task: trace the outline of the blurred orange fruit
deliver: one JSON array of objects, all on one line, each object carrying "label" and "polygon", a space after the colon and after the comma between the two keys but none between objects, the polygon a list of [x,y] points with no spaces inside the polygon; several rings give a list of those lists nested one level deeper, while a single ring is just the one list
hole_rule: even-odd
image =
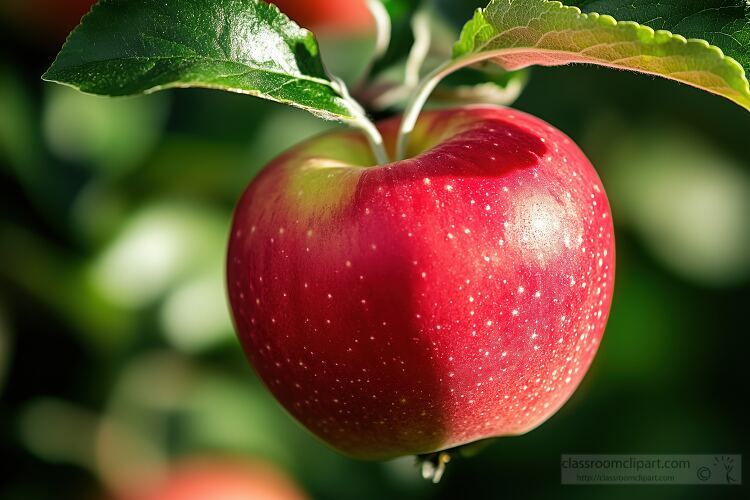
[{"label": "blurred orange fruit", "polygon": [[307,498],[286,474],[269,464],[258,460],[245,460],[225,458],[193,458],[174,464],[162,479],[146,486],[139,485],[135,491],[119,498],[122,500],[298,500],[303,500]]}]

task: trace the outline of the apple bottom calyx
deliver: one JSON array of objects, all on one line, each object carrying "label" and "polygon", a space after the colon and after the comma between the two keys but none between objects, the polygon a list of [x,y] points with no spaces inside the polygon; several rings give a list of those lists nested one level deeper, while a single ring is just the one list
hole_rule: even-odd
[{"label": "apple bottom calyx", "polygon": [[439,483],[445,471],[446,465],[451,459],[451,455],[447,450],[439,452],[417,456],[417,462],[420,466],[423,479],[428,480],[435,484]]}]

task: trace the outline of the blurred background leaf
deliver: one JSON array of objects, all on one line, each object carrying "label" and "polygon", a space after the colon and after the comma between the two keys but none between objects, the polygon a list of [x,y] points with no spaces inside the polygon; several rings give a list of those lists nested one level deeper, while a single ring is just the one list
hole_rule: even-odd
[{"label": "blurred background leaf", "polygon": [[93,98],[69,88],[58,86],[46,86],[47,93],[42,120],[44,137],[49,150],[60,160],[78,164],[91,169],[100,169],[115,176],[139,165],[152,150],[160,138],[168,109],[168,96],[163,94],[150,95],[140,99],[123,99]]}]

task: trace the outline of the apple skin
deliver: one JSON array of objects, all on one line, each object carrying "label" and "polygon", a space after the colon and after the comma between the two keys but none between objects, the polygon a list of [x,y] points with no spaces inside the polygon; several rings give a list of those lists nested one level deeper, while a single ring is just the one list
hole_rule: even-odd
[{"label": "apple skin", "polygon": [[[614,278],[614,238],[609,204],[597,173],[578,147],[564,134],[539,119],[511,109],[479,106],[423,113],[412,135],[409,159],[374,168],[365,140],[355,132],[339,131],[315,138],[278,157],[250,184],[236,208],[228,252],[228,293],[238,336],[251,363],[275,397],[301,423],[326,443],[355,458],[378,459],[431,452],[489,437],[523,434],[545,421],[572,395],[593,360],[609,314]],[[378,124],[388,147],[392,152],[399,119]]]}]

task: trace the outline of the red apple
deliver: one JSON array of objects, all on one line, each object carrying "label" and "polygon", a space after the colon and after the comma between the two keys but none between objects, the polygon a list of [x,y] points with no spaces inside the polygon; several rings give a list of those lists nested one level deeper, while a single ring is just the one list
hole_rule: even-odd
[{"label": "red apple", "polygon": [[264,462],[211,457],[207,458],[194,458],[175,464],[160,481],[150,484],[134,484],[134,491],[121,496],[121,500],[238,500],[242,499],[263,500],[303,500],[307,498],[285,474]]},{"label": "red apple", "polygon": [[[573,394],[595,355],[609,312],[614,276],[614,240],[609,204],[595,170],[577,146],[561,132],[535,117],[509,109],[484,106],[423,113],[411,138],[412,158],[374,167],[365,140],[356,132],[338,131],[312,139],[277,158],[250,184],[236,209],[228,254],[228,291],[237,331],[248,358],[273,394],[292,415],[321,439],[350,456],[376,459],[441,450],[488,437],[526,433],[550,417]],[[393,149],[398,119],[379,124],[388,148]]]},{"label": "red apple", "polygon": [[280,10],[300,25],[316,32],[341,33],[358,33],[370,31],[374,26],[374,21],[368,9],[364,0],[267,0],[278,6]]}]

